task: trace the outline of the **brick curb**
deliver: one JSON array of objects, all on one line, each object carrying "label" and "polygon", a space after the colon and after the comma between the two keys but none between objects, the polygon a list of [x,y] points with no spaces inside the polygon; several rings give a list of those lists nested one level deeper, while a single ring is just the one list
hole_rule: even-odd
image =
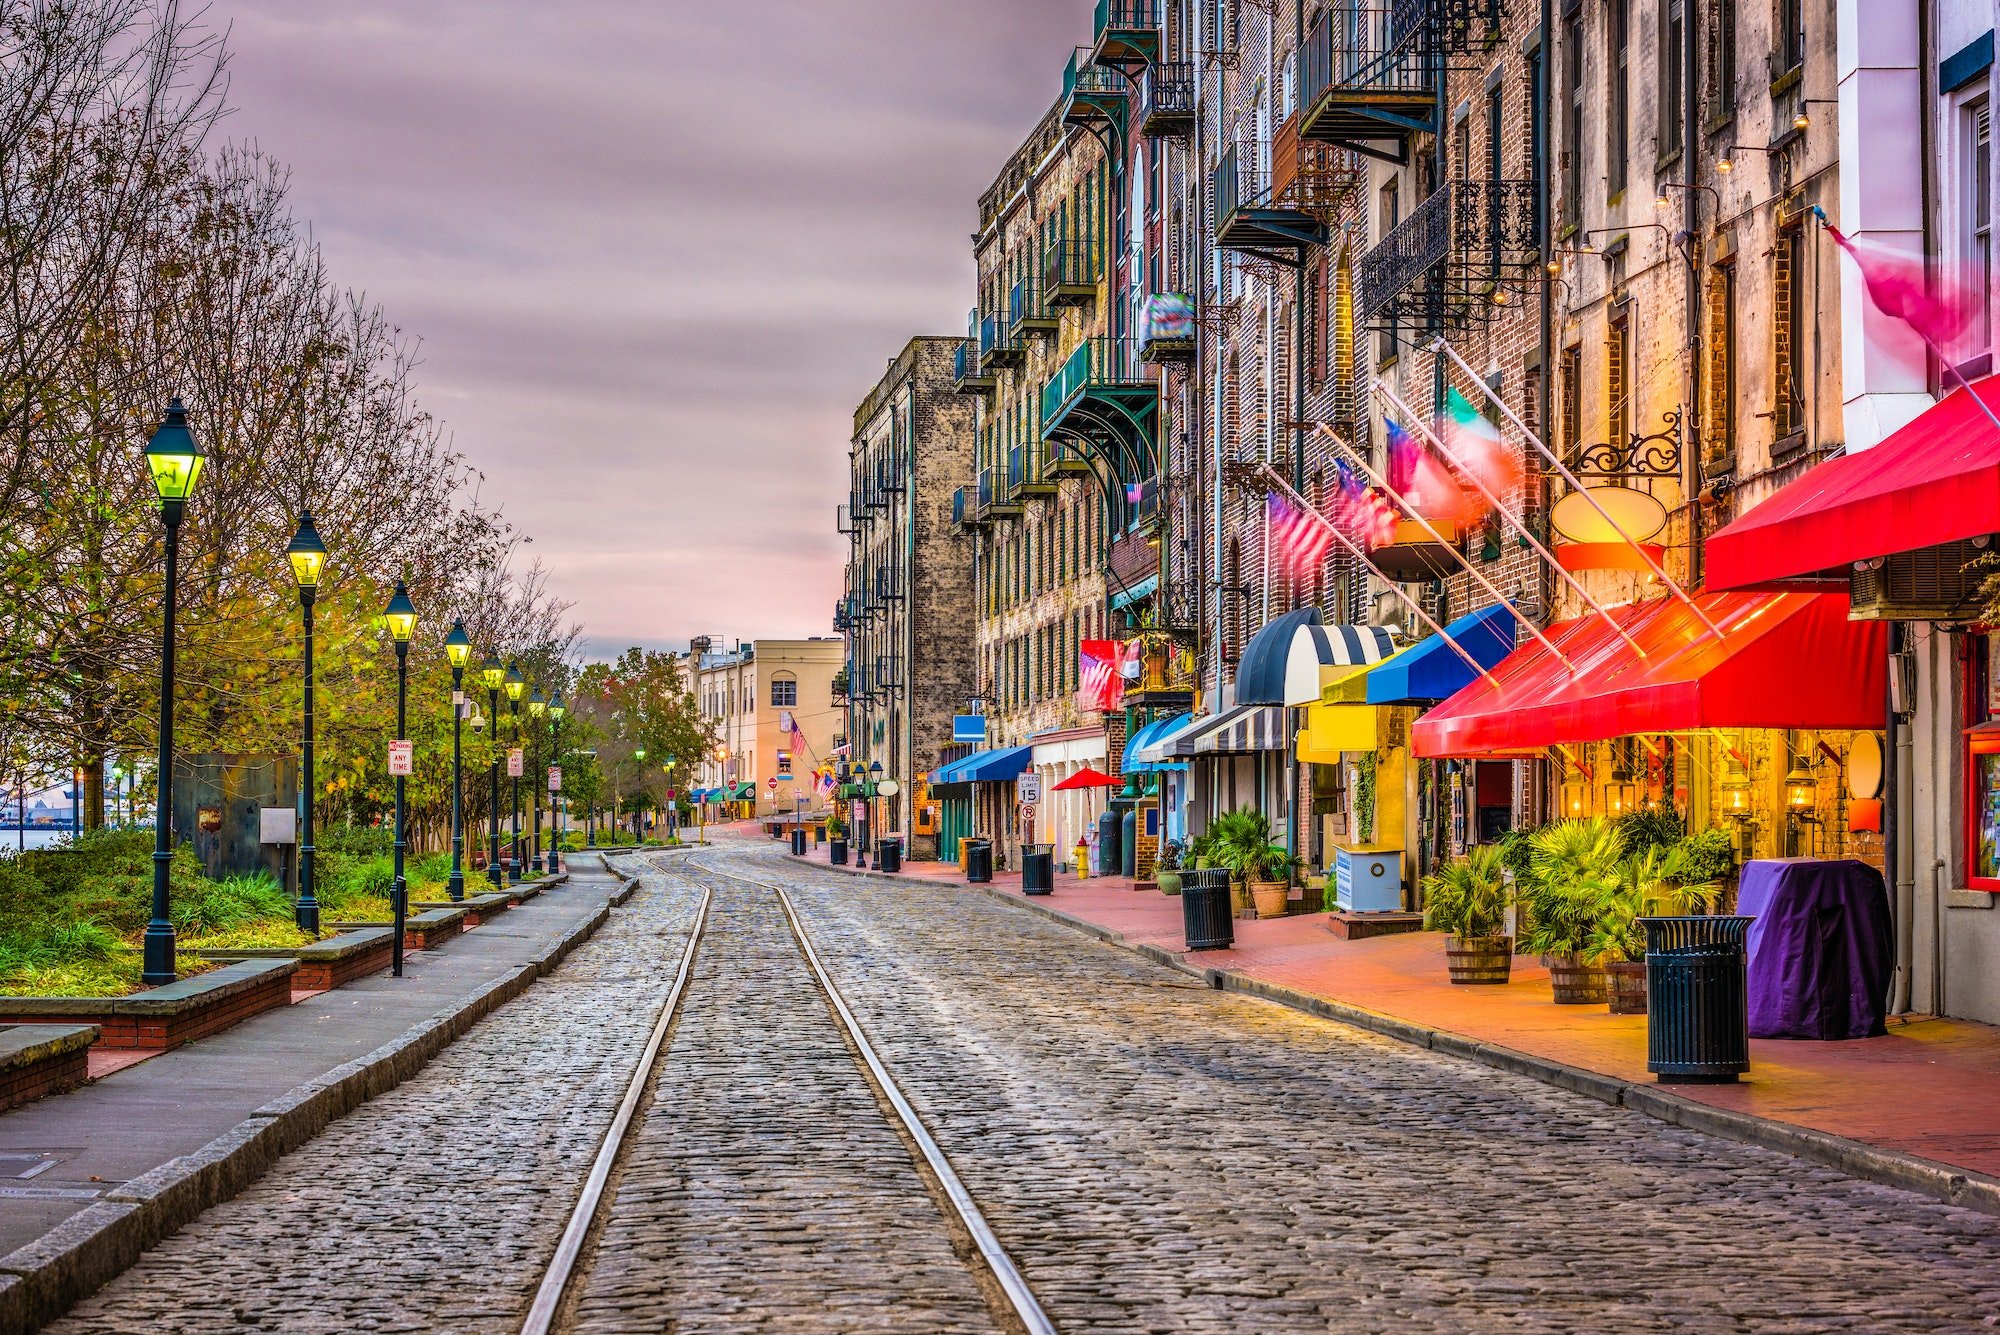
[{"label": "brick curb", "polygon": [[[1704,1104],[1654,1084],[1627,1081],[1449,1031],[1426,1026],[1228,969],[1189,965],[1179,954],[1149,943],[1135,943],[1123,935],[1054,907],[987,885],[962,885],[996,900],[1023,909],[1207,983],[1213,989],[1253,996],[1410,1044],[1525,1076],[1687,1129],[1792,1155],[1864,1180],[1925,1195],[1942,1202],[2000,1216],[2000,1179],[1815,1129]],[[815,863],[834,872],[905,886],[931,884],[925,879]],[[939,882],[959,889],[961,883]]]},{"label": "brick curb", "polygon": [[[266,1172],[282,1155],[306,1143],[332,1121],[417,1074],[429,1060],[487,1015],[544,977],[609,919],[612,898],[590,917],[459,1004],[440,1011],[366,1055],[346,1063],[254,1110],[244,1121],[197,1150],[171,1160],[122,1185],[37,1239],[0,1259],[0,1329],[32,1331],[52,1321],[134,1263],[141,1254],[215,1205],[232,1198]],[[637,889],[636,881],[621,888],[620,904]]]}]

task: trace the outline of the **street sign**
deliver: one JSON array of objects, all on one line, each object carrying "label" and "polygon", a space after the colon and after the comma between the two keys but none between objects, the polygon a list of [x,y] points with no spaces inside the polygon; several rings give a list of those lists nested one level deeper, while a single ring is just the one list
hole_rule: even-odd
[{"label": "street sign", "polygon": [[778,779],[774,776],[767,780],[767,786],[770,791],[775,792],[778,786]]},{"label": "street sign", "polygon": [[409,740],[391,740],[388,749],[388,772],[393,777],[407,777],[413,774],[414,743]]},{"label": "street sign", "polygon": [[1017,778],[1017,798],[1024,804],[1038,803],[1041,795],[1041,777],[1037,771],[1029,770],[1020,774]]},{"label": "street sign", "polygon": [[290,845],[297,843],[297,811],[290,807],[262,807],[260,811],[260,843],[271,845]]},{"label": "street sign", "polygon": [[550,765],[547,776],[548,790],[552,793],[561,791],[563,775],[560,767]]},{"label": "street sign", "polygon": [[522,748],[515,747],[509,750],[507,761],[507,773],[510,778],[518,778],[524,776],[524,753]]},{"label": "street sign", "polygon": [[952,739],[954,743],[983,743],[987,737],[987,718],[982,714],[954,715]]},{"label": "street sign", "polygon": [[672,802],[677,800],[677,791],[669,787],[665,794],[665,801]]}]

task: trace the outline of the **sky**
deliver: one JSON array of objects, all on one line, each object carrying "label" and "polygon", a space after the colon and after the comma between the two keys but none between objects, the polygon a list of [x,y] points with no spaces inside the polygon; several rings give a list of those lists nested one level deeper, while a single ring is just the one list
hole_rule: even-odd
[{"label": "sky", "polygon": [[970,241],[978,197],[1057,94],[1063,57],[1088,36],[1091,0],[339,0],[216,0],[209,18],[230,28],[232,140],[252,141],[292,167],[294,198],[341,283],[364,290],[424,346],[419,395],[484,477],[481,496],[526,532],[599,657],[632,645],[828,634],[844,556],[833,509],[844,497],[852,411],[912,334],[962,334],[974,290]]}]

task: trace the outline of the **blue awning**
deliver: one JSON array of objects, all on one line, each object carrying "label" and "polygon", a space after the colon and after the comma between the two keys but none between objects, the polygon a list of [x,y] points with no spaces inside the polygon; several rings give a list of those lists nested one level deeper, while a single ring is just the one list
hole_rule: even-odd
[{"label": "blue awning", "polygon": [[[1371,705],[1433,702],[1449,698],[1479,677],[1443,637],[1434,634],[1373,668],[1368,674],[1366,700]],[[1488,671],[1499,664],[1515,647],[1516,618],[1509,606],[1495,605],[1458,618],[1444,627],[1445,634]]]},{"label": "blue awning", "polygon": [[1154,574],[1114,594],[1111,600],[1112,610],[1121,610],[1155,593],[1158,587],[1158,575]]},{"label": "blue awning", "polygon": [[1032,744],[1013,747],[978,751],[932,771],[931,784],[997,781],[1011,779],[1029,768],[1033,749]]},{"label": "blue awning", "polygon": [[1122,773],[1148,773],[1184,769],[1185,765],[1163,761],[1152,761],[1141,758],[1142,749],[1162,739],[1191,720],[1192,714],[1184,713],[1179,715],[1160,718],[1143,726],[1131,735],[1123,752],[1120,767]]}]

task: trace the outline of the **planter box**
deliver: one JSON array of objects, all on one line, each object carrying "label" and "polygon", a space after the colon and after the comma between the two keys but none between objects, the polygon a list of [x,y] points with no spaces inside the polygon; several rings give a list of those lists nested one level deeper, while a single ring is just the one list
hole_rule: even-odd
[{"label": "planter box", "polygon": [[465,928],[475,928],[506,911],[515,904],[514,898],[504,891],[469,894],[461,901],[415,901],[410,908],[419,912],[464,908],[466,915]]},{"label": "planter box", "polygon": [[39,997],[0,997],[0,1024],[35,1024],[62,1023],[96,1025],[102,1032],[98,1041],[107,1048],[165,1050],[218,1033],[251,1016],[290,1004],[293,977],[300,967],[295,959],[251,959],[191,978],[124,997],[47,998]]},{"label": "planter box", "polygon": [[[409,915],[405,920],[405,950],[428,950],[461,933],[466,925],[467,909],[461,904],[447,908],[435,909]],[[327,925],[344,933],[362,928],[381,928],[393,935],[393,923],[366,923],[334,922]]]},{"label": "planter box", "polygon": [[345,930],[333,938],[294,950],[247,949],[200,952],[202,958],[237,961],[249,959],[295,959],[300,967],[291,984],[299,992],[329,990],[391,966],[393,951],[393,928],[388,926],[366,926]]},{"label": "planter box", "polygon": [[100,1029],[92,1024],[19,1024],[0,1029],[0,1111],[73,1088],[86,1080],[88,1048],[99,1039]]}]

